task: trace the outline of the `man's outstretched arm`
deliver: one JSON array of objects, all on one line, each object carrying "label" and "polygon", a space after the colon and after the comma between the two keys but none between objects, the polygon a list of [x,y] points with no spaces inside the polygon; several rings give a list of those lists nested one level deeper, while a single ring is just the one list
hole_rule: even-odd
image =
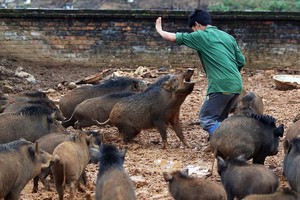
[{"label": "man's outstretched arm", "polygon": [[175,42],[176,42],[176,34],[174,33],[169,32],[165,31],[162,30],[162,22],[161,17],[158,17],[156,21],[156,30],[162,37],[163,38],[168,41]]}]

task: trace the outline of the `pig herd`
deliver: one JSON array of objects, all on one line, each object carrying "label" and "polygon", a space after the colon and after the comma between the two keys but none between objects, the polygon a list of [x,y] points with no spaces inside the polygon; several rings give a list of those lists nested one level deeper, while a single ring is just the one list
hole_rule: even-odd
[{"label": "pig herd", "polygon": [[[20,198],[20,194],[28,182],[33,179],[33,187],[32,192],[38,192],[38,184],[40,180],[47,190],[51,189],[47,178],[49,174],[53,179],[56,191],[60,200],[64,198],[66,185],[69,189],[69,199],[75,199],[76,190],[83,190],[82,185],[87,184],[86,167],[89,163],[98,164],[99,169],[95,187],[95,200],[132,200],[137,199],[134,186],[124,167],[125,158],[127,149],[120,149],[112,144],[103,144],[102,135],[97,131],[88,131],[83,129],[94,125],[101,126],[108,124],[117,128],[126,144],[131,142],[142,130],[154,128],[158,131],[162,139],[163,148],[168,148],[167,133],[167,127],[170,125],[183,145],[189,148],[192,147],[184,136],[180,121],[180,107],[188,95],[192,93],[195,84],[192,80],[194,69],[188,69],[180,74],[162,76],[155,82],[149,85],[139,79],[127,77],[110,78],[93,85],[85,85],[69,91],[60,99],[58,107],[45,93],[37,91],[6,95],[0,95],[0,163],[0,199],[11,200],[16,200]],[[210,139],[210,148],[217,163],[217,171],[221,180],[221,184],[188,175],[187,169],[170,172],[163,172],[162,176],[169,186],[170,195],[177,200],[201,200],[268,199],[277,200],[300,199],[300,119],[299,115],[295,118],[294,122],[286,132],[283,143],[285,156],[283,163],[283,173],[289,184],[289,188],[279,188],[279,181],[274,173],[263,164],[267,156],[277,155],[280,139],[284,134],[284,125],[276,125],[276,119],[271,116],[262,114],[264,109],[262,98],[254,92],[244,90],[232,108],[233,114],[222,122]],[[76,131],[69,131],[70,126],[74,127]],[[213,173],[213,162],[211,173]]]}]

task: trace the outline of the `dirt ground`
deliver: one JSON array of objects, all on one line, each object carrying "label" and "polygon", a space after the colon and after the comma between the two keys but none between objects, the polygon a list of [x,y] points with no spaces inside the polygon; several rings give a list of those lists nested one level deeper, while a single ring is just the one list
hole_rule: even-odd
[{"label": "dirt ground", "polygon": [[[193,79],[196,83],[194,90],[186,99],[181,108],[181,122],[185,137],[192,144],[193,148],[185,148],[179,140],[172,129],[168,129],[168,136],[169,148],[165,150],[162,147],[161,139],[157,130],[145,130],[135,139],[135,143],[127,145],[124,144],[116,128],[107,126],[102,128],[94,127],[88,129],[98,129],[105,134],[106,143],[111,143],[121,148],[128,147],[125,163],[125,168],[128,173],[134,182],[137,196],[139,200],[171,200],[172,198],[168,190],[168,186],[163,179],[162,172],[180,169],[189,168],[192,175],[204,178],[209,168],[210,169],[213,158],[212,154],[203,152],[207,144],[206,140],[207,134],[203,131],[199,125],[189,125],[197,119],[199,108],[202,103],[205,93],[207,84],[205,76],[201,72],[196,69]],[[120,74],[125,73],[143,79],[149,83],[154,82],[157,78],[166,73],[178,73],[184,69],[175,69],[170,67],[156,66],[147,67],[151,71],[142,77],[133,73],[139,67],[137,66],[122,68],[113,67],[109,65],[105,68],[90,67],[72,64],[60,64],[36,62],[31,62],[3,57],[0,60],[0,83],[3,93],[15,93],[23,91],[41,90],[46,91],[49,97],[56,102],[68,91],[67,86],[69,82],[76,81],[98,72],[103,72],[103,78],[110,76],[112,72]],[[285,124],[285,131],[290,125],[295,116],[300,112],[300,94],[299,89],[284,91],[276,90],[272,76],[278,73],[275,69],[261,70],[255,70],[246,68],[242,71],[244,86],[247,90],[257,92],[263,99],[265,110],[265,114],[271,115],[277,119],[277,124]],[[52,191],[47,191],[40,182],[38,193],[31,193],[32,187],[32,181],[30,181],[21,193],[21,200],[37,199],[46,200],[54,200],[59,199],[52,182]],[[95,195],[95,185],[97,176],[98,166],[90,163],[86,169],[88,177],[88,183],[85,187],[85,192],[81,192],[77,191],[76,199],[86,199]],[[275,173],[280,181],[280,187],[288,185],[282,174],[283,149],[281,140],[279,152],[276,156],[267,157],[265,165]],[[216,171],[208,179],[216,182],[220,182],[220,178]],[[15,72],[18,67],[23,67],[21,75],[15,76]],[[67,187],[65,194],[66,199],[68,199],[69,191]]]}]

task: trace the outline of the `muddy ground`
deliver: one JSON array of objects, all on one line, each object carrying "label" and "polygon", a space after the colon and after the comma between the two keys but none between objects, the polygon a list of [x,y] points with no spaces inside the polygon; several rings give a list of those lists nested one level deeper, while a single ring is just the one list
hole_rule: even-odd
[{"label": "muddy ground", "polygon": [[[169,148],[165,150],[162,147],[161,139],[157,130],[145,130],[136,138],[133,144],[125,145],[120,137],[116,128],[107,126],[102,128],[94,127],[88,129],[98,129],[105,134],[106,143],[111,143],[116,145],[120,148],[128,148],[125,163],[125,168],[132,179],[136,188],[136,193],[139,200],[171,200],[167,185],[164,181],[161,172],[189,168],[193,176],[204,177],[211,165],[213,157],[211,153],[206,153],[203,151],[206,147],[207,134],[203,131],[199,125],[190,125],[190,123],[196,121],[198,116],[199,107],[202,103],[205,94],[207,82],[201,70],[197,70],[193,78],[196,83],[194,90],[186,99],[181,108],[181,122],[186,139],[194,146],[191,149],[185,148],[171,129],[168,130],[168,136]],[[109,65],[105,68],[90,67],[68,63],[64,64],[47,63],[39,62],[31,62],[3,57],[0,60],[0,74],[1,88],[4,93],[15,93],[23,91],[41,90],[46,91],[49,97],[56,102],[68,91],[67,85],[69,82],[76,81],[88,76],[102,71],[105,79],[113,73],[118,74],[124,74],[141,78],[150,83],[155,81],[156,79],[164,74],[170,73],[174,74],[179,73],[184,69],[175,69],[170,67],[158,66],[148,66],[150,73],[135,74],[133,73],[139,66],[123,67],[113,67]],[[296,115],[300,112],[300,94],[299,89],[284,91],[276,89],[272,76],[278,73],[276,69],[261,70],[257,70],[246,68],[242,71],[244,86],[248,91],[254,91],[264,98],[265,114],[271,115],[277,119],[277,124],[283,123],[287,129]],[[22,192],[21,199],[23,200],[36,199],[47,200],[51,199],[55,200],[59,198],[51,181],[52,191],[47,191],[40,183],[38,193],[31,193],[32,187],[32,181],[30,181]],[[278,156],[268,157],[265,165],[275,173],[280,181],[280,187],[288,185],[282,174],[283,149],[281,140]],[[86,170],[88,175],[88,183],[85,187],[85,192],[81,192],[77,191],[76,199],[86,199],[95,194],[95,185],[98,169],[97,165],[89,164]],[[216,171],[209,179],[216,182],[220,182],[220,178]],[[15,76],[15,72],[18,67],[22,67],[24,73],[19,73],[19,77]],[[69,192],[68,187],[64,195],[68,198]]]}]

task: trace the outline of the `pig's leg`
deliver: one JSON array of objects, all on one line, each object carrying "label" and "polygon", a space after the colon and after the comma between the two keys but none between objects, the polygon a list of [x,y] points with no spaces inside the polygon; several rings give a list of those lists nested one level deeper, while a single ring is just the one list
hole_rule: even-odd
[{"label": "pig's leg", "polygon": [[3,199],[8,200],[18,200],[20,195],[20,192],[16,192],[15,190],[13,191],[12,191]]},{"label": "pig's leg", "polygon": [[53,180],[55,181],[55,185],[57,192],[59,196],[59,200],[63,200],[64,192],[64,187],[63,187],[61,182],[58,182],[57,180]]},{"label": "pig's leg", "polygon": [[75,194],[76,186],[74,182],[71,182],[70,185],[70,199],[69,197],[70,200],[74,199]]},{"label": "pig's leg", "polygon": [[60,185],[61,186],[56,186],[57,191],[59,195],[59,200],[63,200],[64,192],[64,190],[62,186]]},{"label": "pig's leg", "polygon": [[185,139],[183,135],[182,129],[180,123],[178,114],[177,116],[173,117],[171,121],[170,122],[170,123],[174,130],[176,134],[182,143],[189,148],[191,148],[191,146]]},{"label": "pig's leg", "polygon": [[120,126],[118,129],[121,134],[122,132],[123,137],[123,141],[126,143],[130,142],[130,141],[140,133],[140,131],[135,129],[136,128],[128,126],[124,125],[126,126]]},{"label": "pig's leg", "polygon": [[42,172],[39,177],[41,181],[45,187],[48,191],[51,191],[49,183],[46,179],[49,174],[51,173],[50,168],[46,168],[48,169],[43,169]]},{"label": "pig's leg", "polygon": [[163,149],[166,149],[168,146],[167,138],[167,134],[165,122],[164,120],[159,119],[155,121],[154,120],[154,124],[157,129],[159,132],[161,136],[163,144]]},{"label": "pig's leg", "polygon": [[32,193],[37,193],[38,189],[38,186],[39,176],[35,176],[37,177],[34,177],[33,182],[33,188]]},{"label": "pig's leg", "polygon": [[234,195],[229,192],[227,192],[227,200],[234,200]]},{"label": "pig's leg", "polygon": [[85,171],[85,169],[82,173],[81,177],[79,178],[82,179],[82,183],[85,185],[87,185],[87,176]]},{"label": "pig's leg", "polygon": [[253,164],[260,164],[264,165],[264,163],[266,156],[262,155],[259,155],[253,158]]}]

